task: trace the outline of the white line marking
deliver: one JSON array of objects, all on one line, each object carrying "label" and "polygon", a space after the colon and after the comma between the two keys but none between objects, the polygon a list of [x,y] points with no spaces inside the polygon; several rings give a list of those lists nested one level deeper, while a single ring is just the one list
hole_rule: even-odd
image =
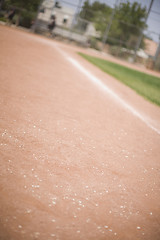
[{"label": "white line marking", "polygon": [[131,113],[137,117],[146,124],[146,125],[159,134],[160,134],[160,130],[156,128],[151,124],[148,122],[146,118],[145,118],[130,105],[128,104],[121,98],[112,90],[107,86],[99,79],[96,77],[91,73],[87,70],[75,60],[73,58],[69,57],[66,58],[78,69],[84,74],[88,77],[88,79],[96,85],[102,90],[106,92],[111,96],[119,103],[124,107],[130,111]]},{"label": "white line marking", "polygon": [[132,114],[138,118],[143,122],[150,128],[160,135],[160,129],[158,129],[155,127],[143,116],[130,105],[128,104],[112,90],[99,79],[93,75],[93,74],[88,71],[80,64],[74,59],[70,57],[62,50],[58,47],[56,43],[50,42],[46,39],[39,39],[37,38],[36,40],[51,46],[55,48],[61,55],[71,63],[85,75],[90,79],[90,81],[96,85],[102,90],[106,92],[119,103],[125,108],[129,110]]}]

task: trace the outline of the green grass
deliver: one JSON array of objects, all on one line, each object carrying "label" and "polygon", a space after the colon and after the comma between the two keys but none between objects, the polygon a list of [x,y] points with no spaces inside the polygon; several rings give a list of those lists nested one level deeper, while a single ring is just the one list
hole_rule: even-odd
[{"label": "green grass", "polygon": [[83,53],[79,53],[79,55],[83,57],[90,62],[98,67],[103,71],[109,74],[125,84],[134,90],[139,94],[150,101],[160,106],[160,78],[137,71],[123,66],[118,64],[101,59],[84,54]]}]

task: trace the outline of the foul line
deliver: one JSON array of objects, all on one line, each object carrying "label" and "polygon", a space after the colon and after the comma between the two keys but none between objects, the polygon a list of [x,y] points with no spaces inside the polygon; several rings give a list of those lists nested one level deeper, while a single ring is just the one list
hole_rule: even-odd
[{"label": "foul line", "polygon": [[143,122],[150,128],[160,135],[160,130],[156,128],[144,117],[130,105],[128,104],[112,90],[106,85],[98,78],[88,71],[79,63],[74,59],[70,57],[54,43],[52,41],[52,43],[48,41],[45,39],[36,39],[48,45],[49,44],[53,47],[66,59],[80,71],[85,75],[86,75],[89,80],[93,83],[99,87],[99,89],[107,93],[113,98],[115,99],[117,103],[122,105],[122,106],[128,110],[135,116],[141,120]]},{"label": "foul line", "polygon": [[160,134],[160,130],[156,128],[149,123],[146,118],[145,118],[130,105],[128,104],[113,91],[104,84],[100,79],[96,77],[91,73],[88,71],[80,64],[74,59],[70,57],[67,57],[67,60],[70,62],[79,70],[85,75],[87,76],[90,81],[96,85],[102,90],[106,92],[111,96],[119,103],[124,107],[130,111],[131,113],[137,117],[142,121],[149,127],[157,133]]}]

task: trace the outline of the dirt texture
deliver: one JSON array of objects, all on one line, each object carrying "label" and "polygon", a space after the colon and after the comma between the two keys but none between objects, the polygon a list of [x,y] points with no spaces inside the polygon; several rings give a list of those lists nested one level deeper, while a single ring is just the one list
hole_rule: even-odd
[{"label": "dirt texture", "polygon": [[118,96],[129,104],[141,114],[147,122],[157,129],[160,129],[160,112],[158,107],[145,100],[133,91],[77,55],[77,51],[93,54],[93,50],[79,48],[5,26],[0,26],[0,107],[1,111],[0,120],[0,152],[1,156],[0,167],[0,240],[7,240],[80,240],[160,240],[160,234],[160,135],[152,128],[104,91],[98,88],[81,72],[70,63],[66,58],[71,57],[115,92]]}]

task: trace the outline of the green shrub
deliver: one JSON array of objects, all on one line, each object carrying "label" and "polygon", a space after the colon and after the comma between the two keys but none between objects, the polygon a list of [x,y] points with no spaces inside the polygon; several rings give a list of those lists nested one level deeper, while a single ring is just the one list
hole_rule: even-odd
[{"label": "green shrub", "polygon": [[5,17],[1,16],[3,17],[0,17],[0,21],[6,22],[7,21]]},{"label": "green shrub", "polygon": [[33,12],[23,11],[20,16],[20,20],[19,25],[25,27],[26,28],[30,28],[34,19],[35,15]]},{"label": "green shrub", "polygon": [[90,40],[90,47],[95,49],[98,50],[99,50],[98,43],[96,38],[92,37]]}]

